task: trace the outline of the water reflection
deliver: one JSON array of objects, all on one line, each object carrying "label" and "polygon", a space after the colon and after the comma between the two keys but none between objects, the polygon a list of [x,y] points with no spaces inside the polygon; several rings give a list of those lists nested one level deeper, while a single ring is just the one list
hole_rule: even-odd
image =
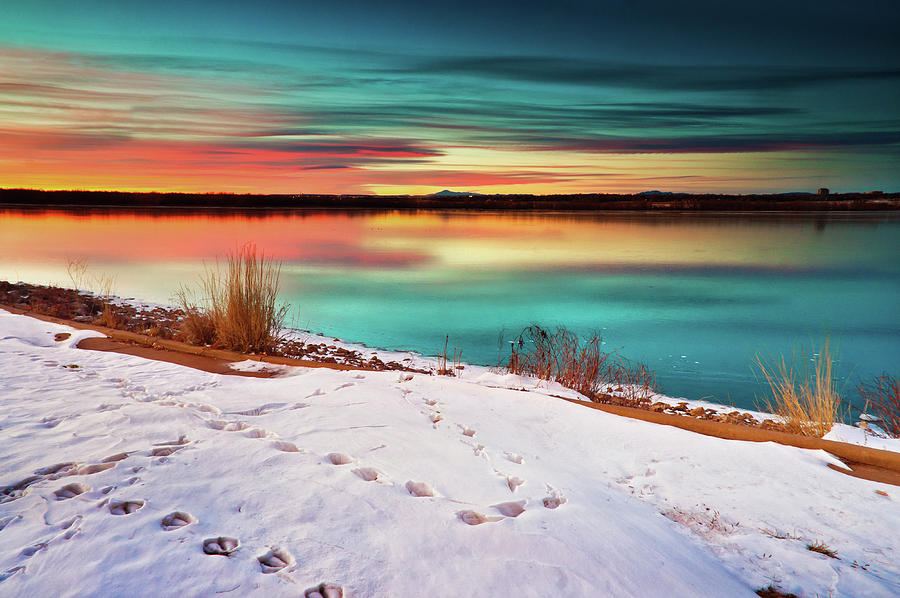
[{"label": "water reflection", "polygon": [[756,351],[790,352],[796,342],[819,341],[828,333],[840,344],[840,373],[848,379],[895,369],[900,350],[900,234],[898,214],[725,214],[412,212],[391,210],[239,211],[0,211],[0,278],[66,285],[66,259],[85,258],[96,271],[116,276],[118,294],[167,303],[180,284],[193,280],[207,264],[242,243],[252,242],[284,263],[283,295],[300,310],[301,325],[368,344],[437,353],[447,333],[471,362],[496,363],[498,333],[505,329],[510,336],[528,324],[566,325],[580,332],[601,329],[609,347],[651,364],[669,393],[693,397],[712,396],[747,406],[760,389],[749,368]]}]

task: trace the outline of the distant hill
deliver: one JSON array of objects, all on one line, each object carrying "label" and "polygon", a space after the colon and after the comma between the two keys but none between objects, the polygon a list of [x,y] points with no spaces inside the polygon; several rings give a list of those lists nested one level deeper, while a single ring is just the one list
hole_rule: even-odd
[{"label": "distant hill", "polygon": [[482,196],[483,194],[475,192],[465,191],[459,192],[445,189],[439,192],[429,194],[430,197],[444,197],[467,196]]},{"label": "distant hill", "polygon": [[675,195],[674,192],[667,191],[653,190],[645,191],[635,194],[638,196],[649,196],[670,195]]}]

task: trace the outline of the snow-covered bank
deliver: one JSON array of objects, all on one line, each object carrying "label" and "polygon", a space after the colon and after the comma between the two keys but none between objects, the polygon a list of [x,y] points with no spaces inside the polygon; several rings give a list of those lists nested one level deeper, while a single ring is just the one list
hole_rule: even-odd
[{"label": "snow-covered bank", "polygon": [[[76,350],[77,340],[94,334],[0,312],[0,489],[0,584],[0,595],[122,596],[297,595],[324,582],[343,587],[345,596],[753,596],[753,590],[771,584],[807,596],[891,596],[900,591],[898,488],[845,476],[825,466],[836,461],[824,453],[773,445],[720,440],[591,410],[535,392],[497,388],[503,377],[483,372],[457,379],[406,373],[294,369],[282,378],[254,379],[216,375],[135,357]],[[230,556],[204,554],[205,539],[235,538],[240,544]],[[805,549],[817,540],[838,551],[838,560]],[[53,340],[61,330],[73,333],[64,341]],[[228,539],[206,546],[233,547]]]}]

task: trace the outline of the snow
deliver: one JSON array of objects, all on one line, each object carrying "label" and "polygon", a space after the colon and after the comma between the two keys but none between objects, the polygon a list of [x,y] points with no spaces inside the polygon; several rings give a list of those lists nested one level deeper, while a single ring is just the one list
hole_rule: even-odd
[{"label": "snow", "polygon": [[[773,584],[802,596],[888,596],[900,594],[900,513],[897,487],[849,477],[826,467],[838,462],[828,454],[772,444],[723,440],[588,409],[547,395],[572,392],[468,366],[461,378],[420,374],[287,368],[284,376],[266,379],[219,375],[131,356],[76,349],[77,340],[97,334],[0,312],[0,596],[211,596],[297,596],[324,583],[343,588],[344,596],[754,596],[753,590]],[[816,540],[839,552],[836,559],[805,549]],[[54,341],[58,332],[71,332],[69,339]]]}]

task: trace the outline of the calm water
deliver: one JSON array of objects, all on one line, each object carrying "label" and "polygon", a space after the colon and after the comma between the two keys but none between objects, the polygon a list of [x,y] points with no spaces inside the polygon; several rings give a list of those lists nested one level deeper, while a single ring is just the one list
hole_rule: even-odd
[{"label": "calm water", "polygon": [[283,296],[298,310],[297,326],[374,346],[412,349],[433,355],[441,350],[446,333],[469,362],[496,365],[501,332],[507,341],[528,324],[564,325],[582,334],[600,328],[608,349],[650,364],[668,395],[714,399],[748,407],[763,391],[751,367],[756,353],[790,354],[799,343],[821,343],[828,334],[838,348],[838,371],[849,396],[857,381],[887,371],[900,375],[900,215],[584,214],[539,214],[323,212],[182,214],[0,211],[0,278],[67,285],[66,259],[85,258],[94,272],[116,275],[116,294],[167,303],[180,284],[194,282],[204,266],[240,243],[253,242],[283,262]]}]

